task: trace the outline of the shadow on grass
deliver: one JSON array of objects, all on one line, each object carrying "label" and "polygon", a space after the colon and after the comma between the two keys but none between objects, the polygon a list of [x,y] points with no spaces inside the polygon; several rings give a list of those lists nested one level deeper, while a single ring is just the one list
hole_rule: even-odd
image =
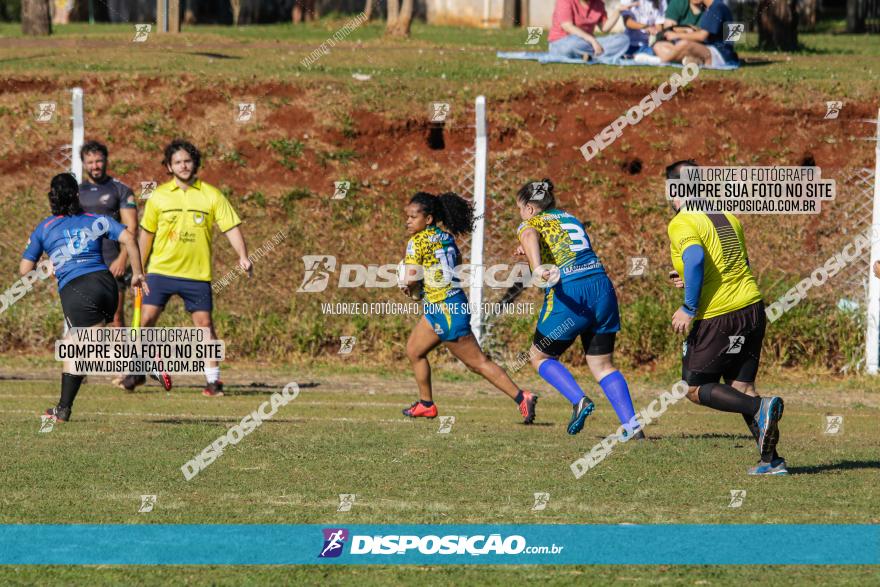
[{"label": "shadow on grass", "polygon": [[771,60],[758,58],[743,58],[739,61],[741,62],[741,67],[756,67],[772,65],[779,63]]},{"label": "shadow on grass", "polygon": [[844,460],[839,462],[820,465],[801,467],[788,467],[789,474],[793,475],[802,474],[817,474],[834,471],[843,471],[869,469],[880,469],[880,461],[875,460],[861,461]]},{"label": "shadow on grass", "polygon": [[667,438],[698,439],[714,439],[737,440],[744,440],[754,442],[753,436],[742,434],[719,433],[687,434],[683,433],[675,436],[672,435],[664,437],[659,436],[651,437],[656,439]]},{"label": "shadow on grass", "polygon": [[228,55],[219,53],[205,52],[187,52],[184,54],[200,56],[216,59],[237,60],[243,59],[239,56]]},{"label": "shadow on grass", "polygon": [[[246,385],[231,385],[224,388],[224,396],[230,397],[241,396],[247,396],[270,395],[281,390],[285,386],[281,385],[276,385],[259,382],[254,382]],[[204,384],[175,384],[170,393],[181,392],[187,393],[192,392],[196,392],[200,393],[204,388]],[[164,389],[154,385],[146,388],[142,387],[133,392],[128,393],[136,394],[140,393],[145,394],[160,393],[164,393]],[[319,387],[320,383],[314,382],[298,383],[299,390]]]},{"label": "shadow on grass", "polygon": [[20,57],[16,57],[5,59],[0,60],[0,63],[9,63],[19,61],[31,60],[36,59],[47,57],[52,57],[52,54],[39,54],[33,55]]}]

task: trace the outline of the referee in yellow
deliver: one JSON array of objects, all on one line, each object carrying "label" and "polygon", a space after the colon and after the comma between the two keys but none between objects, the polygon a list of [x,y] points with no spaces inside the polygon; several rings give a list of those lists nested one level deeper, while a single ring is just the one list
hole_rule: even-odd
[{"label": "referee in yellow", "polygon": [[[202,156],[194,145],[184,140],[176,139],[165,148],[163,162],[173,179],[156,188],[147,201],[140,225],[139,244],[150,290],[143,298],[141,325],[145,327],[154,326],[171,296],[178,295],[183,299],[185,308],[191,315],[194,326],[209,328],[213,339],[217,339],[212,320],[212,232],[215,225],[223,232],[238,255],[240,268],[250,274],[252,267],[243,235],[240,229],[241,220],[224,195],[217,189],[197,178]],[[207,383],[202,395],[213,397],[224,395],[218,363],[212,360],[205,369]],[[145,376],[128,375],[122,384],[130,390],[146,382]]]},{"label": "referee in yellow", "polygon": [[[667,227],[674,270],[670,275],[676,286],[684,289],[684,303],[672,316],[672,328],[677,333],[688,333],[684,344],[682,376],[689,386],[688,398],[693,402],[716,410],[741,414],[755,439],[761,454],[761,462],[748,470],[751,475],[787,475],[786,462],[775,452],[779,437],[778,422],[782,416],[784,405],[781,397],[760,398],[756,392],[755,383],[766,324],[765,312],[761,294],[750,269],[742,226],[737,218],[729,213],[711,214],[681,210],[684,200],[672,199],[676,214]],[[666,179],[680,179],[682,168],[699,166],[692,159],[672,163],[666,170]]]}]

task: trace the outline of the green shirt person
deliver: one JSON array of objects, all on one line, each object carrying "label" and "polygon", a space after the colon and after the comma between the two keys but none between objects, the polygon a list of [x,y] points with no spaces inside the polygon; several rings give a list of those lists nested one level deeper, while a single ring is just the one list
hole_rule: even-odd
[{"label": "green shirt person", "polygon": [[689,0],[669,0],[665,14],[664,26],[667,27],[679,25],[687,25],[698,26],[703,12],[703,6],[700,0],[693,2]]}]

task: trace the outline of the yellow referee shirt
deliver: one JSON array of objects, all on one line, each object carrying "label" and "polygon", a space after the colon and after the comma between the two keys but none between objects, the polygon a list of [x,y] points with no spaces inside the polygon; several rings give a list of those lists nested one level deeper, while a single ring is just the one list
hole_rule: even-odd
[{"label": "yellow referee shirt", "polygon": [[179,188],[174,179],[157,187],[147,201],[140,226],[155,235],[146,272],[166,276],[210,282],[212,278],[212,230],[215,223],[222,232],[230,230],[242,222],[224,195],[214,187],[198,179],[185,191]]},{"label": "yellow referee shirt", "polygon": [[700,298],[695,319],[707,319],[743,308],[761,300],[762,296],[748,264],[746,247],[742,227],[738,219],[731,214],[709,214],[693,212],[680,212],[670,222],[667,230],[671,245],[671,256],[674,269],[684,278],[683,252],[694,243],[704,248],[704,274]]}]

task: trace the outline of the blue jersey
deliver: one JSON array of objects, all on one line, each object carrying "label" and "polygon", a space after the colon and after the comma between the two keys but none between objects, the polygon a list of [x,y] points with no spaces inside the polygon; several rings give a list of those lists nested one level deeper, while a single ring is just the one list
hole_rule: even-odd
[{"label": "blue jersey", "polygon": [[568,213],[558,209],[551,209],[539,213],[521,223],[518,229],[518,236],[531,227],[539,233],[541,263],[556,265],[560,272],[560,281],[564,282],[604,272],[604,268],[592,248],[591,243],[582,223],[575,217]]},{"label": "blue jersey", "polygon": [[102,241],[107,238],[117,241],[126,227],[108,216],[85,213],[73,216],[51,216],[40,222],[30,236],[23,258],[36,263],[43,253],[47,254],[53,265],[59,291],[71,280],[85,274],[108,269],[103,259],[102,250]]}]

